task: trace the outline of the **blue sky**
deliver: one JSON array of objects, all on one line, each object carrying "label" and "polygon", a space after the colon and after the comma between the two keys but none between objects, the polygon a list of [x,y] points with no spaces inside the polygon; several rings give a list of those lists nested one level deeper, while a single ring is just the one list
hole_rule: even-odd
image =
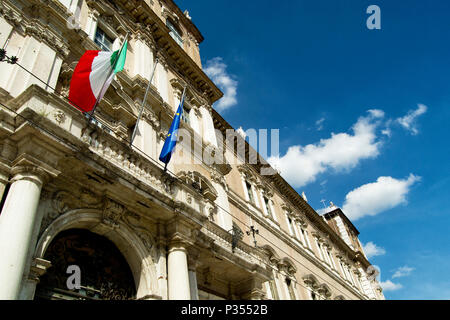
[{"label": "blue sky", "polygon": [[[360,232],[360,241],[366,245],[369,241],[374,255],[369,260],[381,269],[381,280],[385,288],[384,293],[387,299],[450,299],[450,236],[450,161],[448,120],[450,116],[450,31],[448,19],[450,1],[358,1],[251,1],[243,2],[219,0],[177,0],[182,10],[188,9],[193,21],[205,37],[200,49],[204,68],[226,93],[224,101],[215,106],[235,128],[280,128],[280,153],[277,163],[283,175],[299,192],[305,191],[309,202],[315,209],[323,209],[322,199],[344,208]],[[381,8],[381,30],[368,30],[366,26],[366,8],[373,3]]]}]

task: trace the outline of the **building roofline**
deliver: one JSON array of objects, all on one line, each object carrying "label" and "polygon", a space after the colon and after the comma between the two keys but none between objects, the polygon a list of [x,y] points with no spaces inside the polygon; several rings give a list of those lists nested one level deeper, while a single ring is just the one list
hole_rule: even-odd
[{"label": "building roofline", "polygon": [[327,219],[330,218],[330,219],[335,216],[338,215],[346,221],[346,222],[351,228],[355,233],[357,235],[361,234],[351,221],[340,208],[337,208],[333,210],[322,215]]}]

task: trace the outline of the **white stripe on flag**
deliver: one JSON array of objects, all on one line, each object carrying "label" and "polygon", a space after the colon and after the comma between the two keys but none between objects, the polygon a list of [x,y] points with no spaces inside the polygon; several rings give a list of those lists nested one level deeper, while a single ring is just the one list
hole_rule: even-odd
[{"label": "white stripe on flag", "polygon": [[[95,97],[99,100],[102,98],[110,84],[114,76],[114,72],[110,78],[111,79],[107,79],[112,70],[111,61],[112,52],[108,52],[100,51],[97,57],[95,57],[92,63],[92,70],[89,77],[91,89]],[[102,88],[105,89],[101,92]]]}]

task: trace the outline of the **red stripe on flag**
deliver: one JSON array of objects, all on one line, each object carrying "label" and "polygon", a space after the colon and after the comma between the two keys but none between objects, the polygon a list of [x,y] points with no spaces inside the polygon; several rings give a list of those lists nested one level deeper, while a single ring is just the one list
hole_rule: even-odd
[{"label": "red stripe on flag", "polygon": [[82,111],[87,112],[91,111],[95,105],[96,99],[92,91],[89,77],[92,70],[92,65],[94,58],[98,56],[99,50],[88,50],[80,59],[75,69],[71,80],[69,94],[69,102],[75,107]]}]

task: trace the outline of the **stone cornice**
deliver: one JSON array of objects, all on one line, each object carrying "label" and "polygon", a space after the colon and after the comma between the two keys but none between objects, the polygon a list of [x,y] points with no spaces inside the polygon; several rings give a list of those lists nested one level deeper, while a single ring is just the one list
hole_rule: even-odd
[{"label": "stone cornice", "polygon": [[143,1],[133,0],[118,0],[125,10],[137,21],[151,26],[151,30],[155,40],[157,49],[164,58],[175,73],[197,90],[198,94],[206,98],[212,104],[224,95],[220,90],[189,55],[184,51],[169,34],[169,29],[156,13],[152,9],[148,4]]}]

